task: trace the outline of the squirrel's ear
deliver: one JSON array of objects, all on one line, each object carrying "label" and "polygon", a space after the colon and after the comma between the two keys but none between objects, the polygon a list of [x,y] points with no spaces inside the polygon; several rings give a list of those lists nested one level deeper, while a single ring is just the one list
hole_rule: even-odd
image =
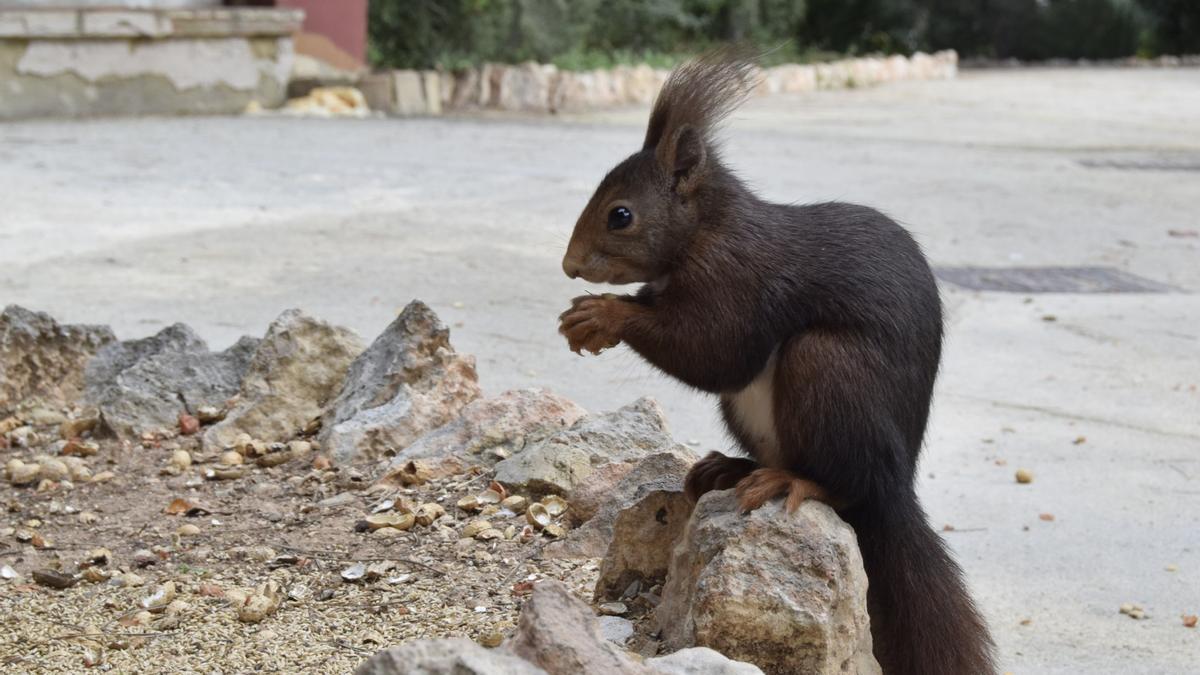
[{"label": "squirrel's ear", "polygon": [[706,167],[707,152],[703,138],[697,129],[690,125],[683,125],[660,148],[659,159],[665,169],[673,175],[676,192],[684,195],[696,186],[699,177]]}]

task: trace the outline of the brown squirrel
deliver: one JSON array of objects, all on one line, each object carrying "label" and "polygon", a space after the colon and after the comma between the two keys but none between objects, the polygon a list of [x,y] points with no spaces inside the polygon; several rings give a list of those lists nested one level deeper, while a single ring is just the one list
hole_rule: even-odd
[{"label": "brown squirrel", "polygon": [[713,452],[692,467],[685,482],[693,500],[710,490],[736,487],[741,508],[752,511],[774,497],[786,497],[789,511],[810,497],[831,504],[856,531],[869,581],[868,602],[876,658],[888,675],[971,675],[995,672],[989,634],[942,539],[930,528],[913,486],[941,352],[943,313],[935,280],[921,251],[906,229],[874,209],[843,203],[780,205],[761,200],[723,164],[714,141],[715,127],[753,90],[755,60],[728,48],[682,65],[670,75],[654,103],[643,147],[607,173],[578,219],[562,264],[566,275],[596,283],[644,283],[635,295],[578,296],[559,321],[572,350],[596,352],[623,342],[659,369],[696,389],[717,394],[728,431],[750,458],[734,458]]}]

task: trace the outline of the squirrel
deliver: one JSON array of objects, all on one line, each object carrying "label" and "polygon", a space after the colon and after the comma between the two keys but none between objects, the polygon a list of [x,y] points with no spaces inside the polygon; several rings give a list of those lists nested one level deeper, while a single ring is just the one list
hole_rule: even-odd
[{"label": "squirrel", "polygon": [[721,121],[746,99],[756,84],[756,59],[738,48],[725,48],[683,64],[670,73],[653,105],[643,146],[605,175],[578,219],[561,265],[567,276],[594,283],[643,284],[634,295],[581,295],[560,318],[560,329],[573,352],[595,352],[624,343],[658,369],[693,388],[718,395],[722,416],[732,438],[749,457],[729,457],[714,451],[691,467],[684,484],[692,500],[710,490],[735,488],[741,510],[750,511],[780,496],[791,513],[807,498],[829,503],[856,532],[869,581],[868,602],[875,656],[887,675],[973,675],[995,672],[992,640],[945,543],[929,524],[916,494],[915,476],[941,353],[943,318],[937,283],[919,246],[903,227],[873,208],[837,202],[796,205],[773,204],[759,198],[722,162],[714,134]]}]

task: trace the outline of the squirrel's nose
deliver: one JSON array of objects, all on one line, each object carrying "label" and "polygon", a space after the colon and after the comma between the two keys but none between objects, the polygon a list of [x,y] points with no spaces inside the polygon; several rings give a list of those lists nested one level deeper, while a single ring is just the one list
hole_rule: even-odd
[{"label": "squirrel's nose", "polygon": [[579,277],[581,266],[578,261],[570,257],[564,257],[562,264],[563,271],[569,278],[574,279]]}]

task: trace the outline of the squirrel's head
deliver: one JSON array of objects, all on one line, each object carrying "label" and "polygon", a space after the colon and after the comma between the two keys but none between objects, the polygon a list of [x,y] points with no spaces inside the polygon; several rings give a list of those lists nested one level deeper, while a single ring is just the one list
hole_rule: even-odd
[{"label": "squirrel's head", "polygon": [[603,179],[579,217],[562,263],[564,271],[571,278],[581,277],[590,282],[619,284],[654,281],[668,275],[705,219],[702,196],[711,177],[720,170],[713,134],[720,121],[742,102],[754,86],[755,63],[742,49],[734,47],[719,50],[682,65],[671,73],[657,97],[650,119],[643,148],[613,168]]}]

